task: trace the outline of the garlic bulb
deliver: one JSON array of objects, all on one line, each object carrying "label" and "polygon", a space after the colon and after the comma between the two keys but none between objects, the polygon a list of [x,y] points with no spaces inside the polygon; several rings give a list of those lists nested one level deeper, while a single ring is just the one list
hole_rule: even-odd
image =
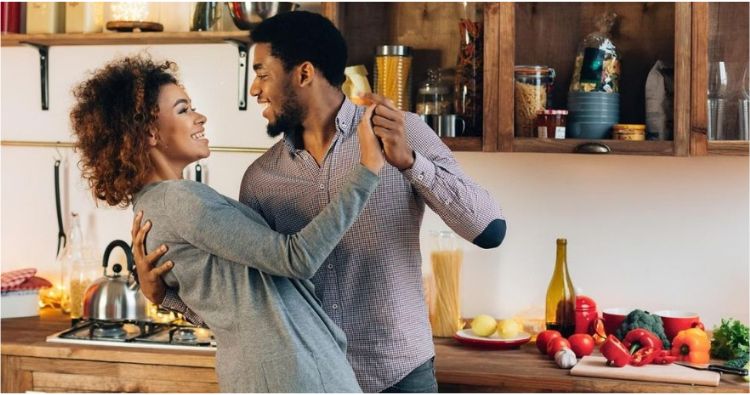
[{"label": "garlic bulb", "polygon": [[565,369],[569,369],[576,365],[577,361],[575,354],[572,350],[566,348],[557,352],[554,357],[556,363],[560,368]]}]

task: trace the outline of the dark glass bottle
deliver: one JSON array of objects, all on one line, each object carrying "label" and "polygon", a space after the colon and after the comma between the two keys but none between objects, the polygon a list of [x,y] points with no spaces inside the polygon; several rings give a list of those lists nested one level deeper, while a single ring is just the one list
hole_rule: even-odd
[{"label": "dark glass bottle", "polygon": [[567,239],[557,239],[557,254],[555,268],[547,290],[546,301],[546,328],[559,331],[565,337],[572,335],[575,330],[575,290],[568,271],[566,255],[567,255]]}]

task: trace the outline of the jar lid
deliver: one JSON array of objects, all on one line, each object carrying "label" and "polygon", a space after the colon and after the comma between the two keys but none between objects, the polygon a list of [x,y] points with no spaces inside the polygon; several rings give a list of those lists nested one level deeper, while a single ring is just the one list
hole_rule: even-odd
[{"label": "jar lid", "polygon": [[568,110],[567,110],[566,110],[544,109],[546,110],[539,110],[537,111],[537,115],[566,115],[568,114]]},{"label": "jar lid", "polygon": [[554,70],[546,65],[518,65],[514,67],[514,72],[517,74],[527,76],[541,76],[554,75]]},{"label": "jar lid", "polygon": [[411,47],[400,45],[383,45],[376,48],[376,56],[411,56]]},{"label": "jar lid", "polygon": [[634,130],[645,131],[647,125],[643,124],[616,124],[612,126],[613,130]]}]

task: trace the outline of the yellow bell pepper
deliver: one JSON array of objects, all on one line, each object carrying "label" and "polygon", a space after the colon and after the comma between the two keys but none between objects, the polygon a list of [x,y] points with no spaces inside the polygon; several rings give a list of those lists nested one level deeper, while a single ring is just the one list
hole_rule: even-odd
[{"label": "yellow bell pepper", "polygon": [[672,341],[671,354],[677,357],[679,361],[702,364],[710,362],[710,340],[706,332],[698,328],[690,328],[679,332]]}]

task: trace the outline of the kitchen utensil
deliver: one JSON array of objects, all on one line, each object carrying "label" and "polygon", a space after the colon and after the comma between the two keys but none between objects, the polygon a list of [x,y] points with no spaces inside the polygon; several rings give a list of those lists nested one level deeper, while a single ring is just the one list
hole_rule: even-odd
[{"label": "kitchen utensil", "polygon": [[453,137],[460,136],[466,131],[466,122],[455,114],[447,114],[443,115],[419,115],[440,137]]},{"label": "kitchen utensil", "polygon": [[203,178],[202,175],[203,170],[201,165],[199,162],[195,167],[195,181],[201,183]]},{"label": "kitchen utensil", "polygon": [[721,376],[718,372],[685,369],[684,367],[673,364],[663,365],[651,364],[637,367],[628,365],[621,367],[617,367],[607,366],[605,357],[599,356],[585,356],[579,361],[577,365],[570,370],[570,374],[576,376],[582,376],[631,380],[673,383],[709,386],[718,386]]},{"label": "kitchen utensil", "polygon": [[197,2],[193,17],[193,22],[191,27],[191,31],[217,31],[222,30],[219,25],[222,15],[222,3],[218,2]]},{"label": "kitchen utensil", "polygon": [[58,256],[61,248],[65,247],[67,241],[67,237],[64,231],[62,220],[61,204],[60,187],[60,172],[61,160],[57,158],[54,163],[54,181],[55,199],[56,211],[58,227],[58,241],[56,253],[56,256]]},{"label": "kitchen utensil", "polygon": [[707,135],[709,141],[722,140],[726,139],[724,124],[725,126],[726,99],[720,98],[710,98],[707,100],[708,112],[708,122]]},{"label": "kitchen utensil", "polygon": [[456,332],[453,337],[457,341],[464,344],[476,346],[480,346],[485,348],[500,349],[504,350],[517,348],[530,341],[531,337],[528,333],[520,333],[516,337],[509,339],[502,339],[495,333],[488,337],[482,337],[478,336],[470,329],[463,329]]},{"label": "kitchen utensil", "polygon": [[690,312],[675,310],[663,310],[652,313],[661,318],[666,336],[670,341],[682,330],[697,327],[704,330],[704,326],[700,320],[698,314]]},{"label": "kitchen utensil", "polygon": [[299,8],[299,4],[288,2],[262,2],[247,1],[243,2],[228,2],[227,5],[233,21],[236,27],[242,30],[251,30],[264,20],[281,13],[293,11]]},{"label": "kitchen utensil", "polygon": [[[111,321],[152,321],[148,313],[148,303],[144,295],[140,292],[140,288],[135,279],[134,270],[134,262],[130,247],[127,243],[121,240],[115,240],[108,245],[105,251],[103,259],[104,277],[97,280],[87,288],[84,297],[84,318]],[[113,275],[107,275],[108,262],[112,251],[117,247],[122,248],[125,253],[127,261],[128,276],[124,277],[120,275],[122,264],[116,263],[112,266]]]},{"label": "kitchen utensil", "polygon": [[711,371],[722,373],[733,374],[741,376],[748,376],[748,370],[743,368],[736,368],[722,365],[706,364],[694,364],[683,362],[674,362],[675,364],[686,367],[698,370],[702,370]]}]

